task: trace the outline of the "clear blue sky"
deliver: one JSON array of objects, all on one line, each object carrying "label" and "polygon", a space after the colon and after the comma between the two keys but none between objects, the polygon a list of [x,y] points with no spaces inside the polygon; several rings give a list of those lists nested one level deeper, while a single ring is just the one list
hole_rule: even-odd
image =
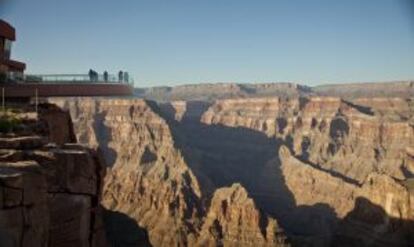
[{"label": "clear blue sky", "polygon": [[64,0],[0,0],[0,15],[16,27],[19,39],[14,46],[14,58],[28,62],[28,73],[86,73],[91,67],[100,72],[104,70],[115,72],[121,69],[128,70],[134,77],[137,85],[148,86],[211,82],[267,82],[290,81],[310,85],[339,82],[378,81],[414,79],[414,9],[413,0],[287,0],[281,1],[237,0]]}]

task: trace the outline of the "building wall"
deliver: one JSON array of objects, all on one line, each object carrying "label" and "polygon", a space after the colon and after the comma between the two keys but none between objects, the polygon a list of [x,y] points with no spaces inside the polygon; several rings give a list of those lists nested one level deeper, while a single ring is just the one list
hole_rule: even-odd
[{"label": "building wall", "polygon": [[23,73],[25,69],[25,64],[20,62],[11,60],[12,42],[15,41],[15,29],[8,23],[0,19],[0,73],[6,74],[9,79],[14,80],[21,80],[23,77]]},{"label": "building wall", "polygon": [[0,54],[1,58],[4,58],[5,55],[4,50],[4,38],[0,37]]}]

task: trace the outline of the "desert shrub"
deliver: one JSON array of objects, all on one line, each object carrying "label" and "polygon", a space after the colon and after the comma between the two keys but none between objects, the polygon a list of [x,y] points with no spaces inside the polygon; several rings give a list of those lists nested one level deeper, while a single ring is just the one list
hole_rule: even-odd
[{"label": "desert shrub", "polygon": [[21,124],[21,120],[13,116],[9,115],[5,115],[0,117],[0,133],[8,133],[12,132],[17,129],[17,127]]}]

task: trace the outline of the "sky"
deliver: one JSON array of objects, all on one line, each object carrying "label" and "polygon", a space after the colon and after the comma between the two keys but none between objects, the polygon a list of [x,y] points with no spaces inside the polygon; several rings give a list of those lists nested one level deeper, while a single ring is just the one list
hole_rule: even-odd
[{"label": "sky", "polygon": [[11,23],[17,30],[17,41],[13,46],[12,58],[27,62],[27,74],[45,74],[86,73],[91,68],[101,73],[105,70],[115,74],[120,70],[126,70],[133,76],[136,86],[152,86],[223,82],[253,83],[260,82],[294,82],[312,86],[327,83],[414,80],[414,0],[348,0],[344,1],[320,0],[148,0],[0,0],[0,17]]}]

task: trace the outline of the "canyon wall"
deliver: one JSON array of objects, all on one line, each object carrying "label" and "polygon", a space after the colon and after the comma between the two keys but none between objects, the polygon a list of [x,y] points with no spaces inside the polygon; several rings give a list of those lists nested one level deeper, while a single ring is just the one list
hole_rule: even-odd
[{"label": "canyon wall", "polygon": [[[155,246],[195,246],[199,244],[204,244],[208,246],[216,246],[223,242],[237,244],[243,243],[247,246],[252,246],[260,243],[271,246],[284,245],[285,236],[274,220],[263,223],[257,219],[265,216],[259,211],[251,200],[247,199],[247,194],[233,199],[232,194],[240,193],[238,187],[223,188],[223,192],[218,191],[210,204],[206,203],[208,196],[202,194],[199,183],[178,145],[167,120],[161,117],[160,109],[156,104],[142,100],[98,99],[82,99],[74,100],[54,99],[53,102],[70,111],[75,128],[75,132],[80,142],[95,147],[103,151],[108,169],[104,182],[102,205],[109,210],[123,213],[136,220],[140,226],[148,231],[150,243]],[[243,238],[234,238],[237,233],[231,232],[236,225],[239,229],[251,231],[255,236]],[[235,218],[231,223],[221,220],[220,214],[225,217],[232,212],[236,212]],[[226,209],[221,208],[222,201],[227,201],[231,202]],[[239,206],[238,200],[249,205],[248,209]],[[240,222],[237,218],[246,217],[245,222]],[[135,231],[128,234],[134,235]],[[268,229],[263,233],[264,228]]]},{"label": "canyon wall", "polygon": [[39,108],[39,115],[31,110],[13,116],[21,121],[13,135],[1,134],[0,141],[0,246],[10,247],[49,246],[77,246],[88,247],[108,246],[103,221],[103,210],[100,205],[100,180],[103,166],[100,161],[98,153],[86,147],[73,143],[75,141],[69,115],[56,107],[48,105],[44,105]]},{"label": "canyon wall", "polygon": [[410,99],[359,99],[354,103],[333,97],[313,97],[288,100],[279,98],[217,100],[203,115],[201,121],[209,125],[216,124],[232,127],[241,127],[255,130],[280,139],[293,150],[294,155],[306,162],[327,170],[344,175],[357,183],[361,183],[369,173],[375,171],[388,174],[398,179],[405,178],[404,172],[412,172],[414,167],[410,165],[407,148],[414,146],[414,120],[413,107]]},{"label": "canyon wall", "polygon": [[[49,100],[70,112],[78,142],[100,149],[104,155],[107,167],[103,190],[102,204],[106,209],[126,215],[137,222],[139,227],[148,231],[149,241],[153,246],[254,246],[282,246],[286,245],[303,246],[357,245],[364,246],[404,246],[412,240],[414,219],[412,189],[414,137],[412,100],[398,98],[345,100],[335,97],[298,97],[288,98],[267,97],[250,99],[223,99],[212,102],[200,101],[180,101],[160,103],[135,99],[98,99],[86,98]],[[128,240],[116,238],[120,246],[128,246]],[[140,234],[133,229],[125,235],[136,236]]]}]

